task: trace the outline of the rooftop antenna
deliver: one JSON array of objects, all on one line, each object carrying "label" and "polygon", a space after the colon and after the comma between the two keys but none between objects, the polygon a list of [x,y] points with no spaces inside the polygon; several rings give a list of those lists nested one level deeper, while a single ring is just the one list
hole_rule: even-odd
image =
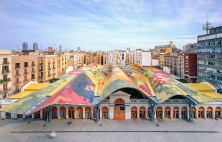
[{"label": "rooftop antenna", "polygon": [[209,34],[209,29],[212,28],[211,24],[212,23],[208,21],[208,12],[207,14],[207,18],[206,25],[203,25],[203,30],[206,30],[207,34]]}]

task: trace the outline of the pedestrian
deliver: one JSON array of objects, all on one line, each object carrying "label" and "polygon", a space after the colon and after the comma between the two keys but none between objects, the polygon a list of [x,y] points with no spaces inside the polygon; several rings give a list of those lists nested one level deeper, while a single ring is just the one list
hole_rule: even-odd
[{"label": "pedestrian", "polygon": [[50,136],[54,139],[56,138],[56,132],[54,131],[52,131]]}]

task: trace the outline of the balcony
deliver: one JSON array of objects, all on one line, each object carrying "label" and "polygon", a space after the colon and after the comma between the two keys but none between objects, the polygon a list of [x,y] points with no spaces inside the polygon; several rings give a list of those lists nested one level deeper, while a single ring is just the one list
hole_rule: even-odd
[{"label": "balcony", "polygon": [[51,64],[51,62],[48,62],[48,64]]},{"label": "balcony", "polygon": [[9,88],[2,90],[0,90],[0,93],[7,93],[12,90],[11,89],[9,86]]},{"label": "balcony", "polygon": [[35,64],[32,64],[31,67],[35,67]]},{"label": "balcony", "polygon": [[44,69],[39,69],[40,72],[44,71],[42,70]]},{"label": "balcony", "polygon": [[30,73],[26,72],[25,71],[24,76],[29,74]]},{"label": "balcony", "polygon": [[14,86],[16,86],[20,84],[22,83],[20,82],[16,82],[15,81]]},{"label": "balcony", "polygon": [[35,70],[30,73],[34,74],[36,71]]},{"label": "balcony", "polygon": [[15,69],[15,70],[20,69],[20,66],[16,66]]},{"label": "balcony", "polygon": [[15,78],[20,77],[22,75],[20,74],[15,74]]},{"label": "balcony", "polygon": [[11,78],[9,78],[5,79],[6,80],[2,79],[0,80],[0,84],[3,84],[11,81]]},{"label": "balcony", "polygon": [[6,66],[9,65],[9,61],[5,61],[5,63],[3,60],[2,65],[2,66]]},{"label": "balcony", "polygon": [[7,74],[11,72],[8,70],[3,70],[2,72],[3,76],[5,74]]},{"label": "balcony", "polygon": [[53,73],[53,75],[56,75],[56,73]]},{"label": "balcony", "polygon": [[44,64],[42,63],[40,63],[40,66]]},{"label": "balcony", "polygon": [[53,70],[57,68],[55,67],[53,67]]},{"label": "balcony", "polygon": [[51,75],[48,75],[49,78]]},{"label": "balcony", "polygon": [[42,79],[43,77],[44,76],[39,76],[39,79]]},{"label": "balcony", "polygon": [[24,69],[28,68],[28,66],[24,66]]},{"label": "balcony", "polygon": [[27,82],[28,81],[30,80],[28,79],[26,80],[24,80],[23,83]]},{"label": "balcony", "polygon": [[48,70],[51,70],[51,68],[48,68]]},{"label": "balcony", "polygon": [[55,61],[53,61],[53,64],[55,64]]},{"label": "balcony", "polygon": [[34,76],[31,80],[32,80],[32,81],[36,79]]}]

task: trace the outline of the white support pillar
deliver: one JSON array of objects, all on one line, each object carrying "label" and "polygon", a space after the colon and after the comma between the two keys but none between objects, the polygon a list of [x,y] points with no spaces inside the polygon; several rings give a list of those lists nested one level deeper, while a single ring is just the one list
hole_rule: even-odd
[{"label": "white support pillar", "polygon": [[179,119],[181,119],[181,107],[179,107]]},{"label": "white support pillar", "polygon": [[154,111],[154,119],[156,119],[156,108]]},{"label": "white support pillar", "polygon": [[17,118],[17,114],[15,112],[14,116],[15,120]]},{"label": "white support pillar", "polygon": [[171,111],[170,115],[171,113],[171,119],[173,119],[173,108],[170,107]]},{"label": "white support pillar", "polygon": [[141,108],[136,109],[138,110],[137,113],[137,117],[139,120],[139,109]]},{"label": "white support pillar", "polygon": [[114,119],[114,106],[109,106],[109,109],[110,119]]},{"label": "white support pillar", "polygon": [[[191,118],[190,117],[189,114],[189,110],[190,110],[188,106],[187,108],[187,119]],[[192,113],[192,112],[191,111],[191,113]],[[193,115],[194,115],[194,114],[193,113]]]},{"label": "white support pillar", "polygon": [[102,106],[100,109],[100,120],[102,117]]},{"label": "white support pillar", "polygon": [[34,119],[34,114],[35,113],[31,114],[33,119]]},{"label": "white support pillar", "polygon": [[77,107],[74,107],[74,118],[77,119]]},{"label": "white support pillar", "polygon": [[[40,110],[40,117],[42,120],[43,116],[43,110]],[[24,117],[24,114],[23,115]]]},{"label": "white support pillar", "polygon": [[23,119],[27,118],[26,117],[25,113],[24,115],[23,113]]},{"label": "white support pillar", "polygon": [[93,120],[93,111],[94,107],[91,107],[91,117]]},{"label": "white support pillar", "polygon": [[68,113],[68,107],[65,107],[66,111],[66,119],[68,119],[69,118]]},{"label": "white support pillar", "polygon": [[60,119],[60,107],[57,107],[58,113],[58,119]]},{"label": "white support pillar", "polygon": [[85,107],[81,107],[83,108],[83,119],[85,119]]},{"label": "white support pillar", "polygon": [[200,108],[196,108],[196,118],[199,118],[198,113],[198,109]]},{"label": "white support pillar", "polygon": [[165,118],[165,114],[164,109],[165,111],[165,107],[162,107],[162,118]]},{"label": "white support pillar", "polygon": [[215,108],[212,108],[212,114],[213,112],[212,116],[214,120],[215,118]]},{"label": "white support pillar", "polygon": [[146,119],[148,119],[148,108],[146,106]]},{"label": "white support pillar", "polygon": [[207,108],[204,108],[204,117],[206,120],[207,116]]}]

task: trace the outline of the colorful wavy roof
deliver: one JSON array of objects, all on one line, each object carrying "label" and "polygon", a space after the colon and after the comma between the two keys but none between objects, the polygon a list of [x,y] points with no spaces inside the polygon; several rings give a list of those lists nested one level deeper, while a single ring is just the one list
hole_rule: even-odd
[{"label": "colorful wavy roof", "polygon": [[[193,100],[198,103],[214,101],[213,98],[190,87],[189,86],[178,81],[179,77],[175,76],[152,67],[143,67],[137,63],[133,66],[122,67],[118,67],[115,63],[111,63],[104,65],[99,65],[95,63],[91,64],[70,72],[57,78],[60,79],[59,80],[28,95],[15,102],[10,104],[5,107],[1,108],[0,111],[4,111],[18,113],[33,113],[48,106],[56,104],[62,104],[85,105],[90,106],[101,102],[111,94],[116,91],[125,88],[131,88],[136,90],[140,92],[143,96],[151,99],[156,103],[161,103],[170,98],[176,95],[181,95],[188,99]],[[94,98],[99,98],[96,102]]]}]

